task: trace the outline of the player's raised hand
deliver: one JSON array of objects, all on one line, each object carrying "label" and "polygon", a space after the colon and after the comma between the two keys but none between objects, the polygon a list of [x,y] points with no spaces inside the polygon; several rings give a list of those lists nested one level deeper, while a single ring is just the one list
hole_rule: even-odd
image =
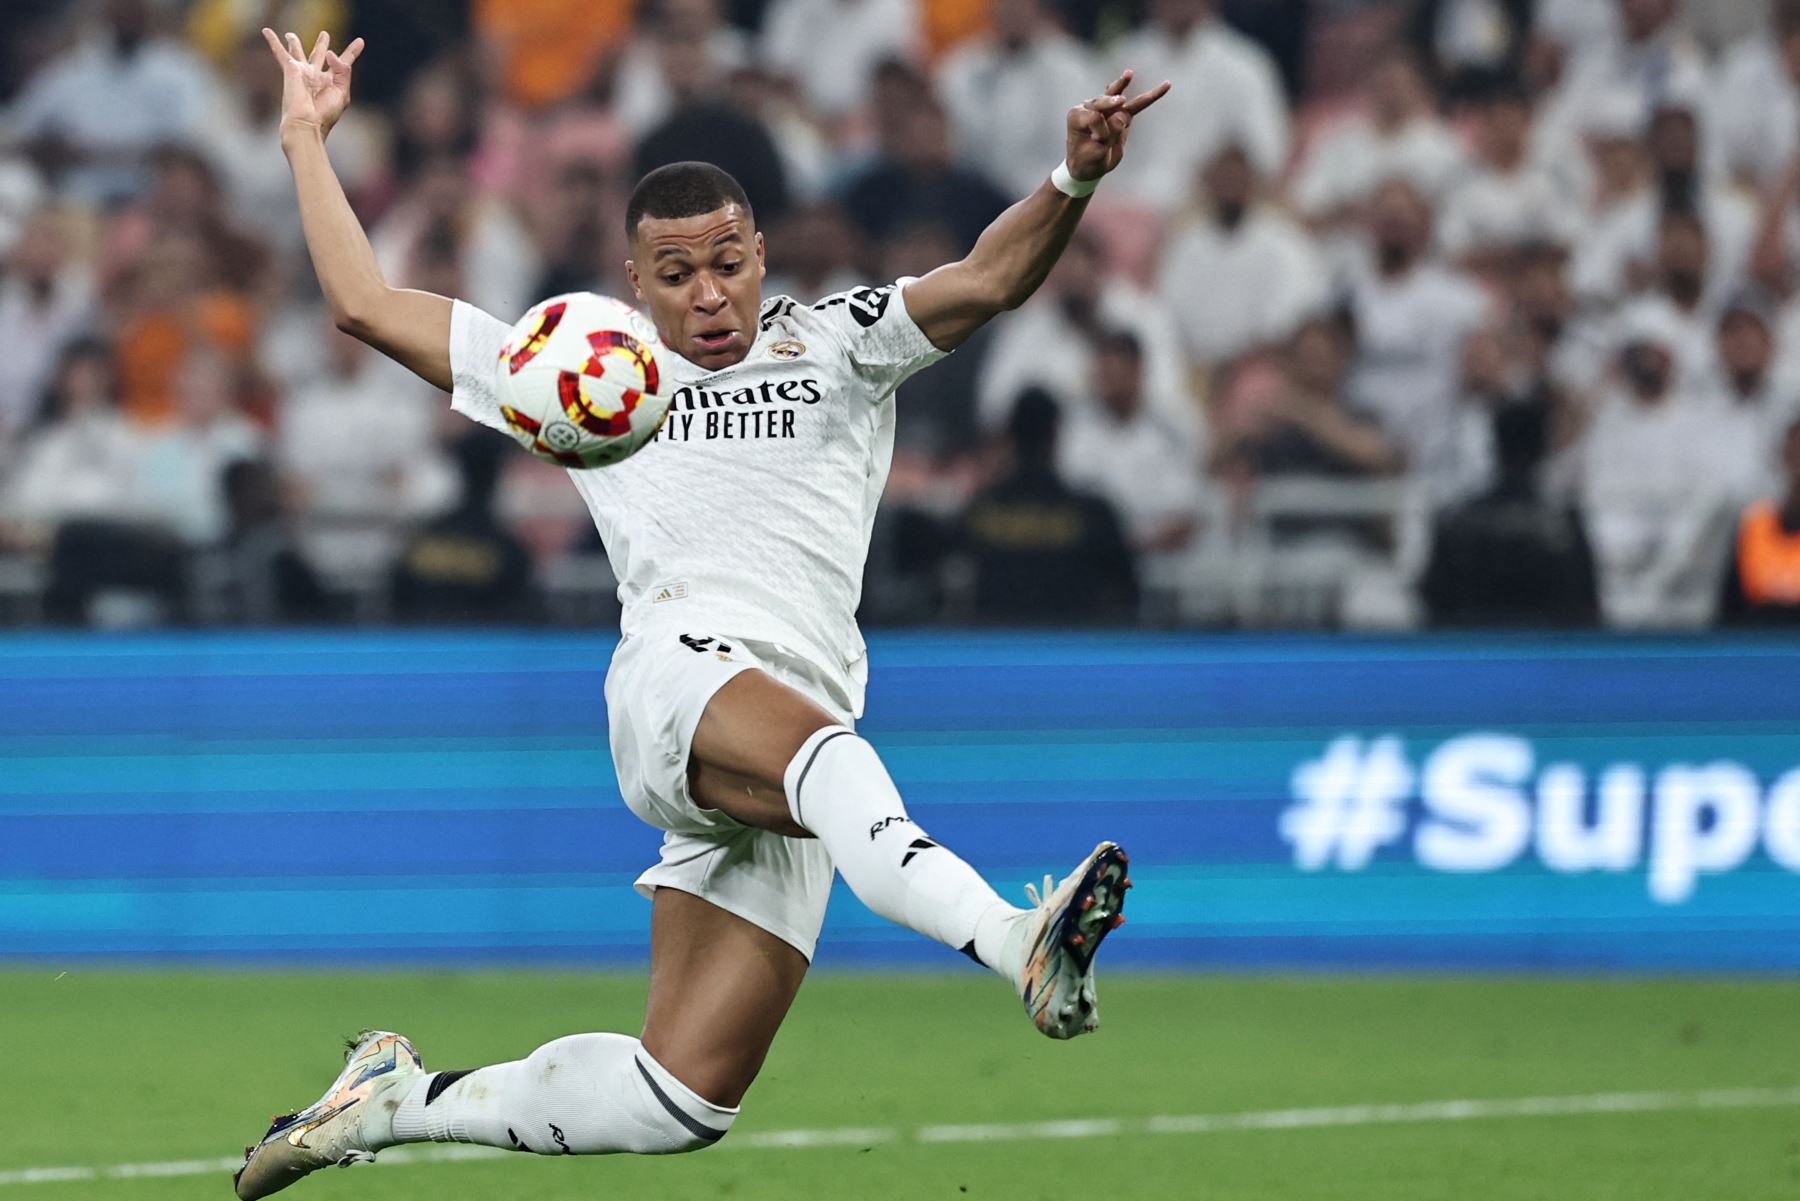
[{"label": "player's raised hand", "polygon": [[1132,120],[1169,91],[1171,84],[1166,80],[1155,88],[1128,99],[1124,94],[1134,75],[1128,68],[1109,85],[1102,95],[1071,108],[1068,113],[1067,163],[1070,175],[1079,180],[1095,180],[1116,168],[1121,161]]},{"label": "player's raised hand", "polygon": [[305,53],[297,35],[291,32],[280,38],[268,27],[261,31],[284,74],[281,121],[283,136],[296,128],[315,127],[322,137],[335,125],[350,101],[351,68],[365,46],[360,37],[352,41],[340,56],[331,50],[329,33],[321,30],[310,56]]}]

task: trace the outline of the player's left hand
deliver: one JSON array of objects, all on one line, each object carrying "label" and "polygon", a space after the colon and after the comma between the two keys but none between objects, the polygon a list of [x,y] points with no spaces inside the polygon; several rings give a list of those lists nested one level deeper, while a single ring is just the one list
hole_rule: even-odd
[{"label": "player's left hand", "polygon": [[1116,168],[1122,159],[1132,119],[1168,92],[1172,84],[1166,80],[1153,89],[1128,99],[1123,95],[1134,75],[1128,68],[1107,87],[1102,95],[1071,108],[1068,113],[1067,163],[1070,174],[1077,180],[1095,180]]}]

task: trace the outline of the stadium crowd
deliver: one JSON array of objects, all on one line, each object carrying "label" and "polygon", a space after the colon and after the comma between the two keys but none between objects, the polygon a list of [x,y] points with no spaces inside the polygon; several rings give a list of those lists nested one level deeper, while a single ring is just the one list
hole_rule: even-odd
[{"label": "stadium crowd", "polygon": [[12,1],[0,21],[0,620],[81,623],[597,619],[611,584],[585,511],[560,472],[453,416],[432,390],[334,329],[320,304],[274,123],[280,88],[260,27],[365,36],[355,101],[329,146],[390,280],[465,298],[507,319],[556,291],[623,292],[623,205],[637,174],[663,162],[706,158],[742,180],[768,241],[766,293],[811,301],[851,285],[920,273],[960,255],[1009,201],[1037,187],[1061,155],[1065,111],[1125,65],[1175,90],[1133,130],[1131,149],[1041,294],[903,388],[895,464],[871,559],[863,613],[873,621],[1699,626],[1800,616],[1800,0],[1418,0],[484,0],[426,5],[374,0]]}]

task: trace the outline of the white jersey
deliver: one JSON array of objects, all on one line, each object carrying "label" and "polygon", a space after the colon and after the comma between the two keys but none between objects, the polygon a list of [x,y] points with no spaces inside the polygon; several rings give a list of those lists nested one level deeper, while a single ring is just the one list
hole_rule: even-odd
[{"label": "white jersey", "polygon": [[[633,634],[669,619],[692,629],[785,645],[858,682],[865,679],[863,642],[855,620],[874,515],[888,475],[893,442],[894,391],[909,375],[943,357],[909,315],[900,294],[907,278],[886,287],[853,289],[807,307],[786,296],[765,300],[752,349],[738,364],[711,372],[664,348],[658,366],[676,389],[666,422],[656,437],[629,459],[609,467],[569,472],[592,514],[618,580],[623,632]],[[450,343],[454,410],[496,430],[505,430],[495,390],[495,367],[510,326],[459,300],[454,306]]]}]

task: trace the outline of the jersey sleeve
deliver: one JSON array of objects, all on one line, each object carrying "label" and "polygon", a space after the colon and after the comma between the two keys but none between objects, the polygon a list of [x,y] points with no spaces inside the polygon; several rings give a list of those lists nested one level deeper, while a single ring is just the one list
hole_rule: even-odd
[{"label": "jersey sleeve", "polygon": [[950,353],[934,346],[908,312],[901,293],[914,277],[903,277],[884,287],[861,287],[827,297],[812,306],[844,346],[856,376],[874,386],[876,401],[886,398],[908,377]]},{"label": "jersey sleeve", "polygon": [[494,381],[500,353],[510,333],[510,327],[481,309],[457,299],[453,304],[449,350],[453,381],[452,410],[478,423],[504,433],[509,432],[502,414]]}]

